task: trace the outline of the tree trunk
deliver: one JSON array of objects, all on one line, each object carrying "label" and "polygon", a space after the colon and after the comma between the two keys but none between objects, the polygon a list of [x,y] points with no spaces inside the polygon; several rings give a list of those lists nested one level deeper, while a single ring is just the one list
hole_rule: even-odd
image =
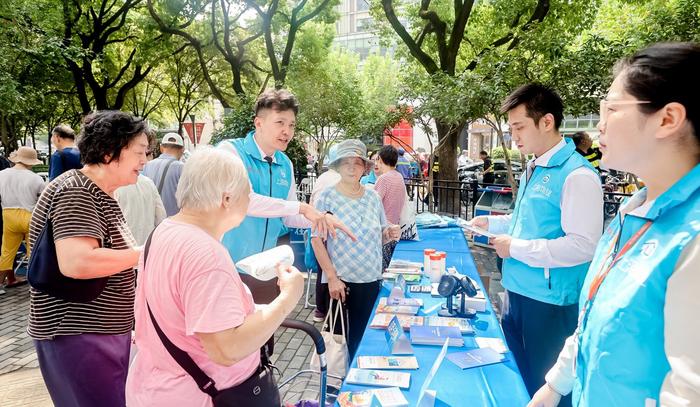
[{"label": "tree trunk", "polygon": [[[437,184],[439,191],[437,199],[438,207],[439,212],[454,213],[456,209],[460,207],[460,192],[457,188],[457,154],[458,136],[461,130],[464,126],[464,123],[457,126],[451,126],[435,119],[437,130],[439,143],[436,153],[438,158],[439,168],[439,177]],[[448,181],[442,183],[439,181]]]}]

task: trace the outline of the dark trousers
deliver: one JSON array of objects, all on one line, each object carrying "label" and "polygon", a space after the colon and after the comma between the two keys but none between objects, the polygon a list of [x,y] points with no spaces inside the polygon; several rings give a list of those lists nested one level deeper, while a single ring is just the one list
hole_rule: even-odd
[{"label": "dark trousers", "polygon": [[[346,337],[348,348],[350,361],[354,357],[368,323],[378,295],[381,288],[382,280],[368,283],[354,283],[344,282],[347,289],[345,303],[343,304],[347,319],[345,324],[349,324],[349,329],[346,328]],[[335,321],[336,333],[341,333],[340,328],[342,326],[339,318]]]},{"label": "dark trousers", "polygon": [[131,333],[117,335],[85,334],[66,336],[58,336],[51,340],[34,340],[41,372],[45,383],[55,407],[121,407],[125,407],[125,390],[131,341]]},{"label": "dark trousers", "polygon": [[316,278],[315,293],[315,300],[316,308],[320,313],[327,314],[329,305],[330,296],[328,287],[328,283],[321,283],[323,270],[319,267]]},{"label": "dark trousers", "polygon": [[[566,339],[574,332],[577,324],[578,304],[559,306],[538,301],[506,290],[507,296],[502,319],[502,326],[507,344],[514,356],[528,391],[531,397],[545,382],[545,375],[555,363]],[[563,397],[559,407],[571,407],[571,396]]]}]

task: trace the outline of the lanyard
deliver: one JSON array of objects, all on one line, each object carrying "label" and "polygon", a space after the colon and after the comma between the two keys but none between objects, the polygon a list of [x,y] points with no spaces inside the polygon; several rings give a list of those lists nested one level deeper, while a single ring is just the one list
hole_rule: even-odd
[{"label": "lanyard", "polygon": [[605,265],[612,254],[621,234],[621,229],[617,234],[611,243],[610,247],[604,260],[600,270],[593,280],[588,293],[587,300],[579,315],[579,320],[574,335],[575,350],[574,353],[573,373],[575,374],[579,353],[579,338],[587,319],[590,308],[603,282],[613,267],[638,241],[651,225],[653,221],[647,221],[628,241],[618,253],[614,257],[607,267]]}]

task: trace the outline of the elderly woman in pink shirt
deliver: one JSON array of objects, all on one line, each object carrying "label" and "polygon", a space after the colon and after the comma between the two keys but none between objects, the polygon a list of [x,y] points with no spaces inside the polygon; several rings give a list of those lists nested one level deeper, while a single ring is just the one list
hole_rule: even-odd
[{"label": "elderly woman in pink shirt", "polygon": [[[407,198],[403,175],[396,170],[399,155],[397,150],[394,146],[388,145],[382,147],[377,154],[376,163],[377,174],[378,176],[374,189],[378,194],[383,205],[387,220],[391,224],[396,224],[400,225],[400,217]],[[383,268],[387,267],[390,261],[397,242],[391,241],[383,246]]]},{"label": "elderly woman in pink shirt", "polygon": [[[224,233],[240,224],[246,214],[249,198],[249,183],[241,160],[221,150],[206,148],[195,152],[185,165],[179,183],[176,195],[180,212],[160,224],[153,233],[145,264],[142,256],[139,269],[135,307],[137,355],[130,368],[126,388],[127,406],[173,406],[204,407],[213,405],[213,397],[200,390],[195,381],[175,360],[164,346],[149,315],[149,308],[162,332],[172,344],[188,354],[198,367],[213,380],[218,391],[235,387],[241,388],[264,375],[265,368],[261,366],[261,348],[294,308],[303,292],[303,276],[294,268],[278,269],[280,294],[270,305],[256,306],[248,289],[242,282],[226,249],[219,241]],[[242,405],[280,405],[276,385],[263,386],[261,395],[250,394]]]}]

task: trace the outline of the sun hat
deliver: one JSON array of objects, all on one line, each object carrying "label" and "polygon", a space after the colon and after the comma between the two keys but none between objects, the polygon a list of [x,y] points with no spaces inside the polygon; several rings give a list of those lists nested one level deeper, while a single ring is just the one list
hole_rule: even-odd
[{"label": "sun hat", "polygon": [[28,166],[33,166],[38,165],[44,163],[38,159],[36,150],[30,147],[26,146],[21,146],[15,153],[11,155],[9,159],[14,163],[21,163]]},{"label": "sun hat", "polygon": [[349,140],[345,140],[338,144],[337,145],[336,155],[335,159],[330,161],[329,166],[334,169],[337,169],[343,158],[361,158],[365,164],[369,164],[371,162],[366,158],[367,152],[365,144],[361,141],[356,139],[351,139]]}]

